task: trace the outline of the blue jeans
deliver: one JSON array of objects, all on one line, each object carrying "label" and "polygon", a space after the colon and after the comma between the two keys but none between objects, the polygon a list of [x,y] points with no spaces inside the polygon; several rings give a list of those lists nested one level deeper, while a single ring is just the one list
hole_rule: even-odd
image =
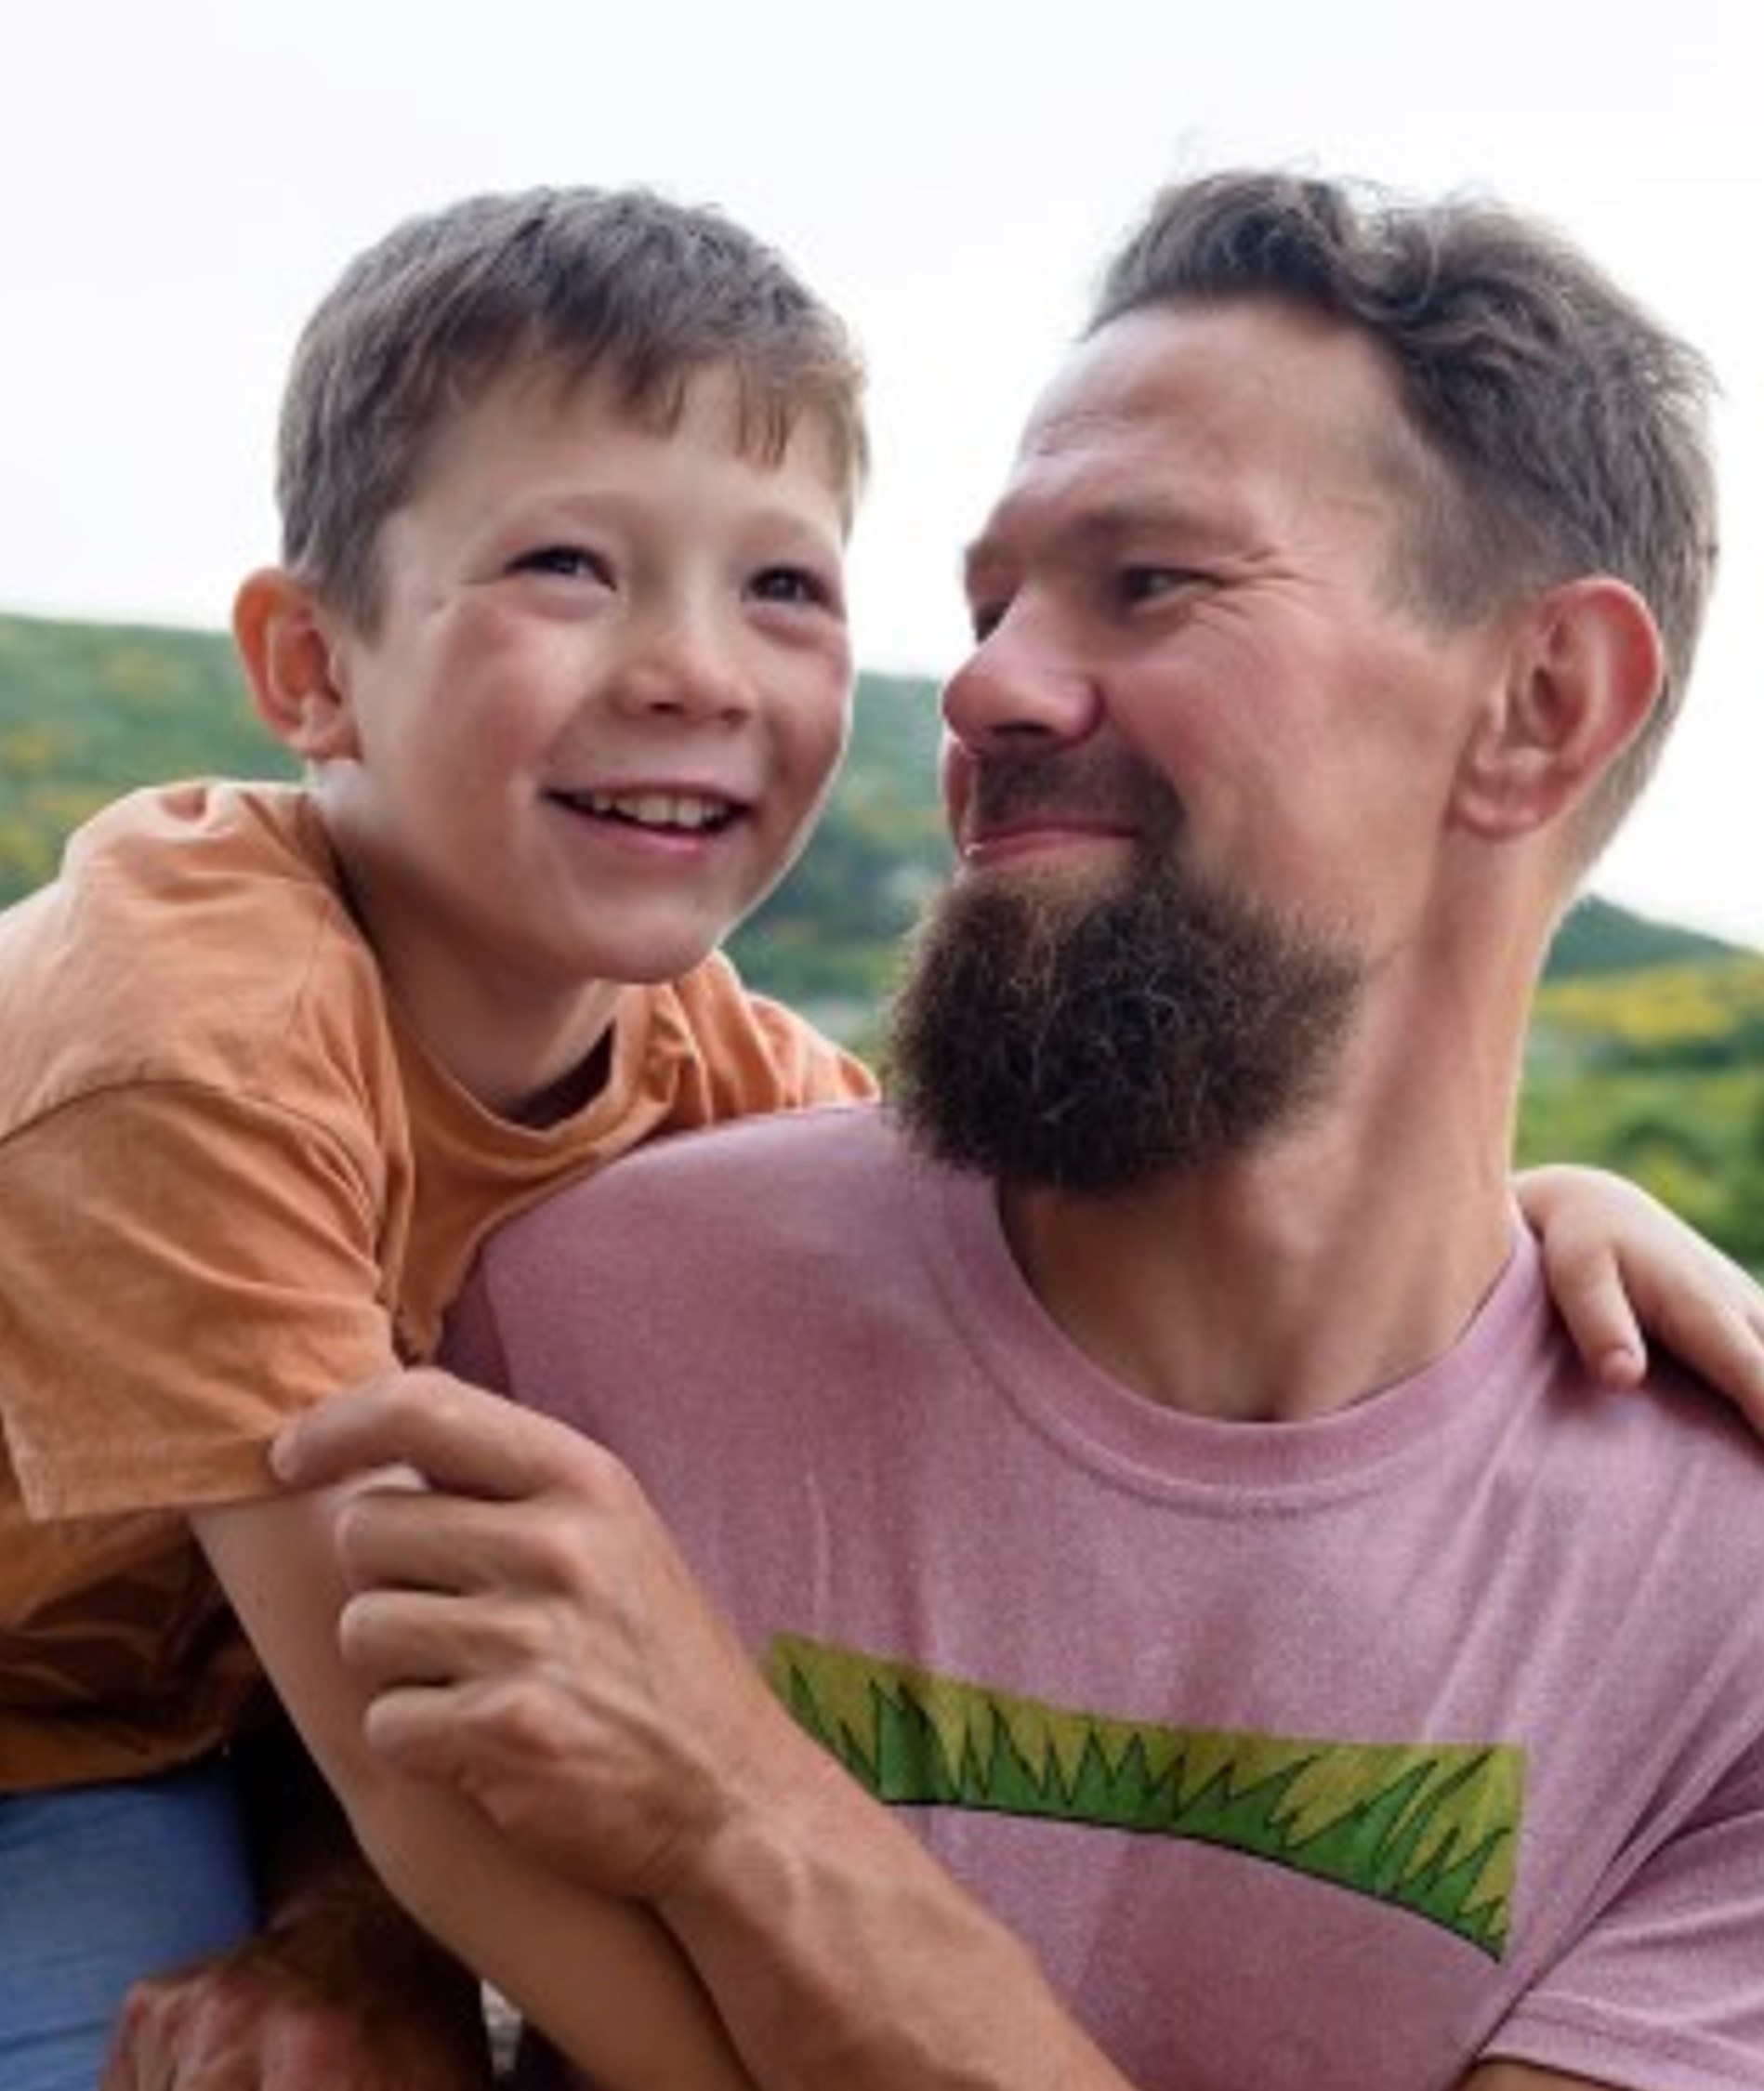
[{"label": "blue jeans", "polygon": [[7,2091],[96,2091],[116,2009],[131,1983],[145,1975],[232,1943],[256,1927],[257,1907],[233,1775],[224,1761],[213,1760],[190,1769],[132,1782],[0,1796],[0,2084]]}]

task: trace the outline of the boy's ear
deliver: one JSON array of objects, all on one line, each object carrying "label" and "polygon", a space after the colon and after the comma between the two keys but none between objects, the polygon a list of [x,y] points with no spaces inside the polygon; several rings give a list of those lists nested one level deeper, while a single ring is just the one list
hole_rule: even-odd
[{"label": "boy's ear", "polygon": [[1481,717],[1461,759],[1452,805],[1458,824],[1488,837],[1517,835],[1541,828],[1584,801],[1644,723],[1660,693],[1665,672],[1663,645],[1652,614],[1634,589],[1612,576],[1591,574],[1546,591],[1526,608],[1509,650],[1506,680]]},{"label": "boy's ear", "polygon": [[266,568],[248,575],[236,593],[232,631],[257,712],[275,737],[306,761],[314,763],[355,756],[360,753],[353,714],[337,667],[335,625],[309,588],[283,568]]}]

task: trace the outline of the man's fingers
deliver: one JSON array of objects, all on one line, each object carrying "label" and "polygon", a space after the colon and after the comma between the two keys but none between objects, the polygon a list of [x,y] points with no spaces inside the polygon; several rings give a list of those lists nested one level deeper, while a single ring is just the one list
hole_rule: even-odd
[{"label": "man's fingers", "polygon": [[421,1591],[464,1592],[495,1588],[522,1574],[532,1548],[512,1519],[507,1502],[485,1500],[480,1491],[466,1496],[417,1488],[368,1486],[350,1495],[337,1509],[334,1526],[336,1548],[351,1588],[388,1585]]},{"label": "man's fingers", "polygon": [[577,1455],[582,1441],[564,1427],[437,1371],[418,1370],[393,1374],[326,1402],[282,1431],[270,1449],[271,1468],[290,1488],[312,1489],[400,1464],[415,1469],[434,1487],[461,1494],[509,1501],[543,1492]]},{"label": "man's fingers", "polygon": [[363,1726],[367,1742],[377,1755],[415,1776],[450,1784],[475,1796],[470,1724],[463,1717],[457,1688],[411,1685],[378,1693],[368,1709]]},{"label": "man's fingers", "polygon": [[543,1652],[522,1605],[503,1605],[479,1595],[460,1597],[401,1586],[365,1589],[346,1603],[339,1617],[338,1638],[341,1654],[353,1671],[378,1692],[402,1685],[428,1685],[480,1677],[495,1677]]}]

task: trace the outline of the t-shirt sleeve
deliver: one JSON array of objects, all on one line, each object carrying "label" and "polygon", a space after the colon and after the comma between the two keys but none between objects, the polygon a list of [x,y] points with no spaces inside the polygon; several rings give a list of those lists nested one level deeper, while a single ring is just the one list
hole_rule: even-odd
[{"label": "t-shirt sleeve", "polygon": [[270,1101],[169,1083],[121,1086],[87,1097],[43,1118],[0,1145],[0,1411],[27,1509],[37,1519],[170,1507],[268,1492],[263,1446],[290,1414],[395,1362],[380,1239],[384,1201],[378,1157]]},{"label": "t-shirt sleeve", "polygon": [[1755,1746],[1745,1761],[1679,1830],[1648,1856],[1586,1927],[1578,1942],[1527,1991],[1483,2052],[1613,2084],[1646,2085],[1648,2091],[1754,2091],[1764,2080],[1764,1747]]},{"label": "t-shirt sleeve", "polygon": [[815,1106],[871,1100],[878,1091],[875,1078],[864,1063],[781,1003],[746,990],[728,957],[719,951],[673,987],[694,1066],[691,1074],[678,1079],[672,1114],[675,1130],[734,1118]]},{"label": "t-shirt sleeve", "polygon": [[787,1009],[763,996],[752,996],[755,1023],[768,1041],[778,1074],[780,1106],[787,1109],[873,1099],[878,1091],[875,1076],[863,1062]]}]

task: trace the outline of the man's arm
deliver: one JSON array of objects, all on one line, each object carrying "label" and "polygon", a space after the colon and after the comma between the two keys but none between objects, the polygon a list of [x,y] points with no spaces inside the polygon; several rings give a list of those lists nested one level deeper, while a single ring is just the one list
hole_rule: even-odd
[{"label": "man's arm", "polygon": [[[510,1837],[581,1875],[649,1898],[697,1966],[758,2084],[790,2091],[1130,2091],[1127,2082],[1068,2014],[1022,1942],[968,1895],[892,1813],[875,1802],[789,1717],[706,1601],[632,1478],[616,1458],[561,1425],[430,1373],[385,1381],[309,1418],[283,1440],[277,1464],[296,1486],[397,1462],[418,1468],[434,1488],[361,1493],[338,1519],[337,1540],[356,1590],[341,1620],[342,1644],[373,1699],[369,1733],[388,1763],[467,1792]],[[1463,2091],[1596,2091],[1589,2082],[1504,2061],[1482,2065],[1463,2079]]]},{"label": "man's arm", "polygon": [[691,1958],[756,2080],[775,2091],[1127,2091],[1126,2081],[1061,2007],[1028,1951],[789,1718],[730,1629],[704,1598],[657,1516],[621,1463],[571,1429],[432,1373],[418,1373],[341,1400],[296,1427],[285,1478],[299,1486],[348,1472],[415,1466],[441,1493],[365,1488],[337,1516],[337,1542],[356,1594],[342,1611],[340,1641],[371,1704],[366,1732],[386,1764],[468,1795],[510,1839],[576,1876],[648,1900]]}]

